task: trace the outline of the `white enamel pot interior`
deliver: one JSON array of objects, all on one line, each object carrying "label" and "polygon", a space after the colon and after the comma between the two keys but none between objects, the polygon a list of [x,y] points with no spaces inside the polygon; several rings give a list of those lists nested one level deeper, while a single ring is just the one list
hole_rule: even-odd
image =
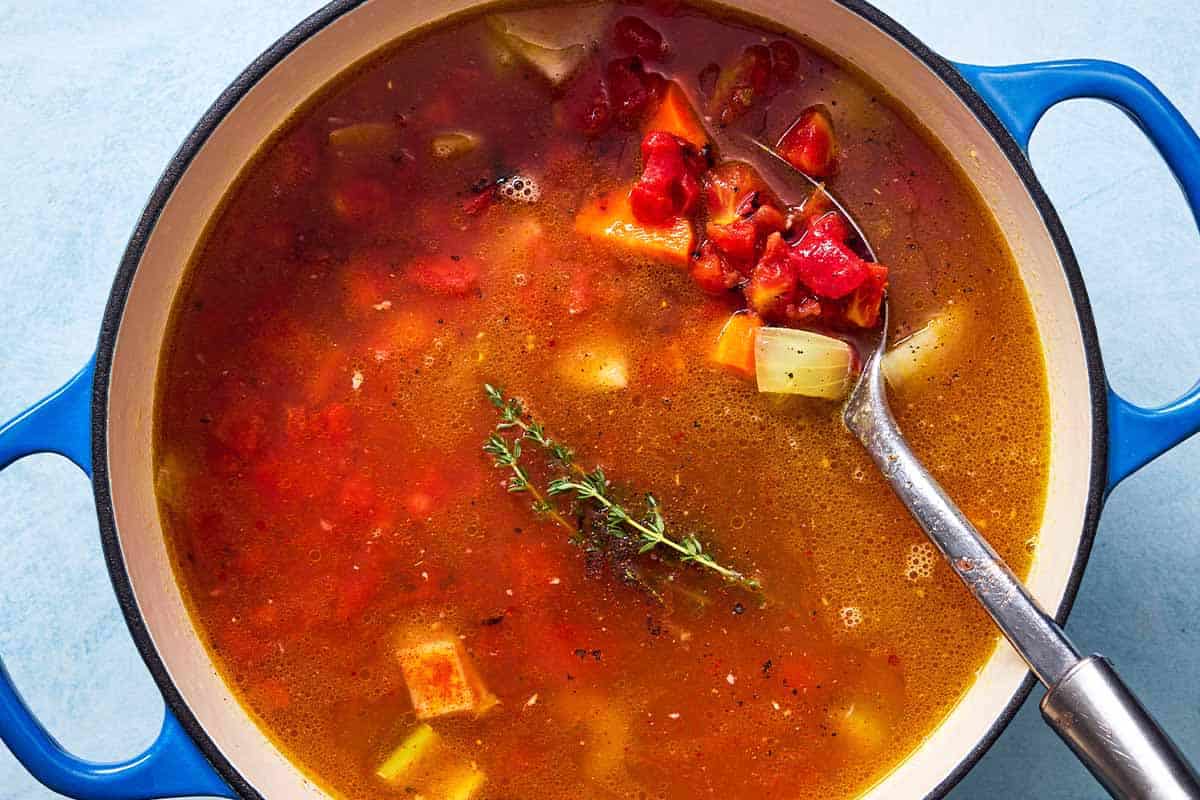
[{"label": "white enamel pot interior", "polygon": [[[155,501],[150,457],[156,372],[171,305],[191,254],[222,197],[263,141],[318,89],[354,63],[413,29],[477,4],[467,0],[417,2],[374,0],[359,4],[351,0],[334,4],[303,23],[255,63],[202,120],[159,185],[128,252],[111,297],[98,360],[96,398],[96,488],[106,549],[115,585],[135,638],[174,712],[226,779],[243,795],[296,800],[326,796],[278,752],[219,677],[188,616],[167,555]],[[1053,435],[1048,498],[1029,586],[1044,606],[1065,615],[1089,548],[1100,501],[1102,382],[1090,316],[1072,257],[1058,222],[1016,146],[953,69],[879,12],[856,1],[812,0],[803,3],[745,0],[735,4],[803,34],[870,74],[932,130],[976,185],[1005,232],[1033,302],[1049,373]],[[959,704],[921,747],[863,797],[873,800],[905,800],[941,795],[975,762],[1010,717],[1029,688],[1025,666],[1008,646],[999,644]]]}]

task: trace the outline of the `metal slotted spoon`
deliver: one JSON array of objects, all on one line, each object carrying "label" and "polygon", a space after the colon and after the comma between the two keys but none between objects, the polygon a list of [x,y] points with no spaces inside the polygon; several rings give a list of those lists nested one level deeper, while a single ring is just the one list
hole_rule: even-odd
[{"label": "metal slotted spoon", "polygon": [[[1200,797],[1200,779],[1194,769],[1116,673],[1108,660],[1099,655],[1083,657],[1051,616],[1047,614],[911,451],[889,408],[881,362],[887,346],[888,304],[885,294],[878,324],[854,340],[863,369],[842,410],[844,423],[866,448],[892,489],[943,556],[1048,691],[1040,704],[1044,718],[1115,799],[1194,800]],[[714,136],[724,155],[752,160],[776,194],[788,205],[799,202],[822,184],[795,169],[772,150],[756,140],[717,128]],[[845,217],[859,237],[859,252],[873,261],[877,259],[863,230],[837,199],[825,191],[834,207]]]}]

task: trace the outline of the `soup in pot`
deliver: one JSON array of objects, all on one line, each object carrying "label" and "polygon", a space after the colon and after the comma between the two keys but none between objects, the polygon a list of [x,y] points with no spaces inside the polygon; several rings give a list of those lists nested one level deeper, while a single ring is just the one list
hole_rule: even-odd
[{"label": "soup in pot", "polygon": [[[885,366],[897,418],[917,453],[1018,574],[1027,571],[1043,508],[1049,437],[1044,363],[1030,303],[999,226],[950,157],[920,125],[920,109],[901,109],[876,85],[802,37],[714,8],[665,1],[487,9],[419,32],[351,70],[303,107],[245,170],[210,227],[176,302],[155,403],[157,494],[177,577],[197,628],[232,691],[286,755],[336,797],[453,800],[541,798],[852,798],[912,753],[968,688],[997,641],[992,627],[895,498],[839,415],[860,364],[850,340],[875,326],[887,290],[892,345]],[[877,262],[832,198],[842,202],[873,246]],[[783,186],[774,158],[797,171]]]}]

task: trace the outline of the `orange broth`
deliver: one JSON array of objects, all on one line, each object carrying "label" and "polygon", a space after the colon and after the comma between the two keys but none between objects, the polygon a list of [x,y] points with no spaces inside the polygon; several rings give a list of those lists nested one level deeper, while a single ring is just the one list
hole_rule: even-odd
[{"label": "orange broth", "polygon": [[[960,698],[997,642],[994,631],[887,488],[830,400],[758,394],[754,382],[712,363],[713,342],[741,295],[708,296],[677,263],[579,233],[575,218],[589,202],[638,178],[638,125],[585,134],[575,123],[582,83],[619,54],[611,34],[615,20],[633,14],[664,35],[668,55],[646,65],[703,98],[712,92],[710,64],[729,65],[747,46],[788,40],[799,58],[795,79],[778,81],[733,125],[773,144],[804,107],[824,103],[837,133],[838,169],[827,185],[855,213],[889,272],[893,338],[951,311],[958,324],[950,346],[918,378],[894,387],[893,408],[918,454],[1019,574],[1027,570],[1043,507],[1049,433],[1044,363],[1026,292],[995,220],[945,152],[876,86],[801,40],[752,21],[678,3],[607,4],[577,76],[557,87],[499,45],[489,19],[474,15],[418,33],[340,79],[293,118],[241,177],[198,252],[176,304],[158,389],[155,453],[162,520],[193,620],[232,690],[287,755],[334,795],[349,798],[852,798],[911,753]],[[535,513],[480,448],[499,418],[482,393],[485,381],[505,388],[588,468],[602,465],[618,498],[640,514],[642,492],[655,493],[671,532],[694,533],[716,559],[762,582],[756,593],[657,550],[643,555],[587,541]],[[403,654],[434,640],[454,649],[474,688],[475,708],[425,718],[437,739],[437,758],[386,781],[376,771],[421,725]],[[517,173],[537,179],[537,203],[480,197],[493,180]],[[434,139],[465,131],[473,140],[457,157],[438,157]],[[531,443],[522,458],[541,487],[553,472]]]}]

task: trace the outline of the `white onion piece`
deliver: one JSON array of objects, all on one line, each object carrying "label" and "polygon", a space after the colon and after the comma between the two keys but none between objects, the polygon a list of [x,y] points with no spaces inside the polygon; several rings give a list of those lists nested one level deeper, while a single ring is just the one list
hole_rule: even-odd
[{"label": "white onion piece", "polygon": [[954,310],[947,309],[931,319],[927,324],[895,344],[884,355],[880,366],[891,387],[896,388],[926,376],[940,364],[959,338],[959,321],[962,315]]},{"label": "white onion piece", "polygon": [[766,393],[792,394],[831,399],[841,398],[846,392],[853,362],[853,351],[850,345],[840,340],[809,331],[786,328],[764,327],[757,332],[755,344],[755,362],[758,391]]},{"label": "white onion piece", "polygon": [[489,15],[486,20],[503,47],[542,75],[555,87],[564,84],[588,57],[594,45],[603,35],[605,24],[610,12],[606,5],[586,6],[573,5],[504,12]]}]

